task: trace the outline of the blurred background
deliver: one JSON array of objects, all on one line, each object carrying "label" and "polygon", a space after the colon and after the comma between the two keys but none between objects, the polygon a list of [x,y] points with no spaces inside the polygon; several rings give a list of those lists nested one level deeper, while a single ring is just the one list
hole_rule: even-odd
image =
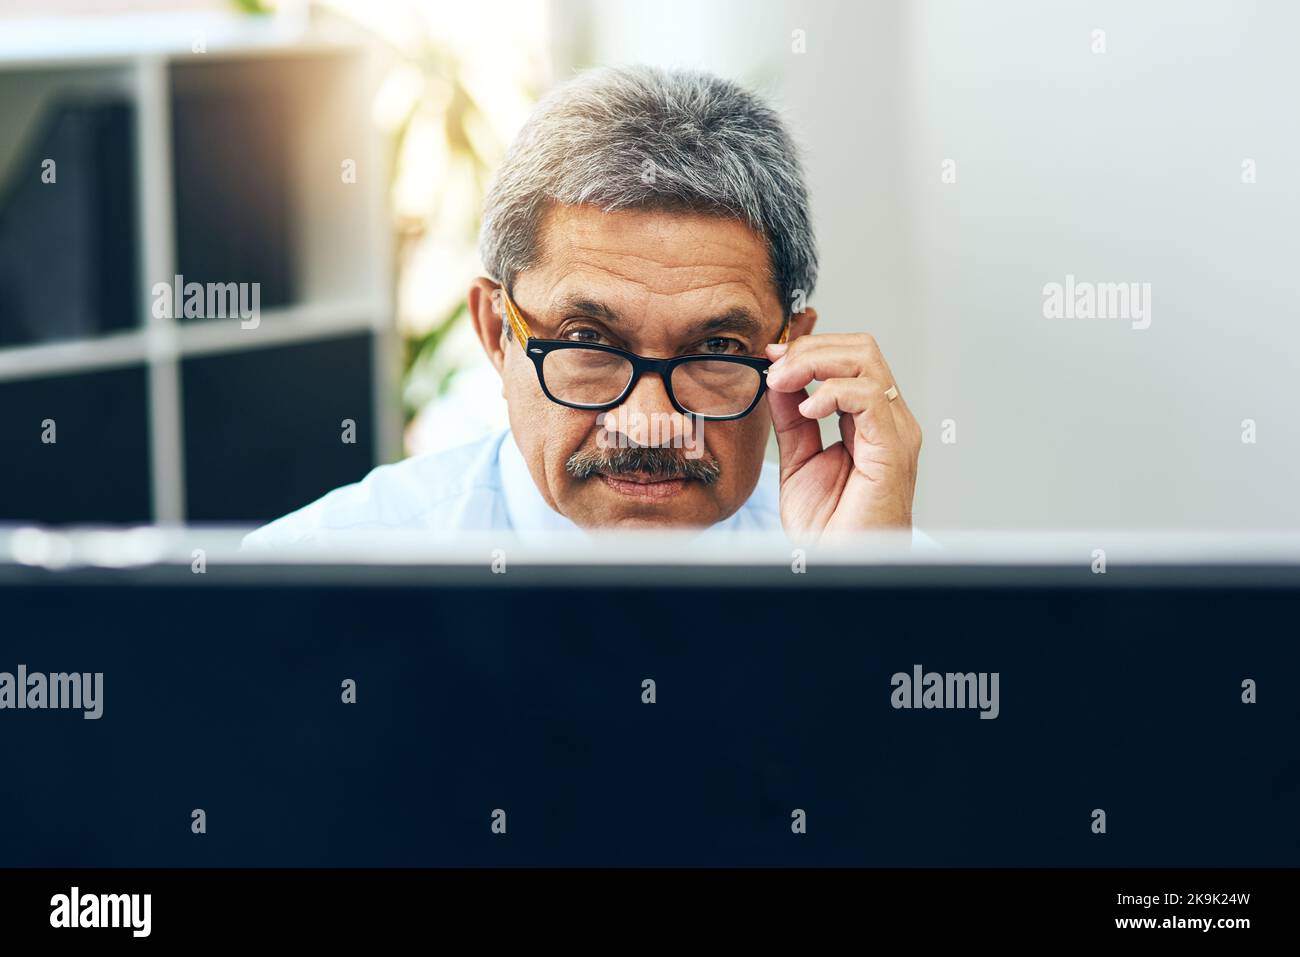
[{"label": "blurred background", "polygon": [[[1300,527],[1294,477],[1300,458],[1300,123],[1300,4],[1206,0],[957,3],[920,0],[477,0],[331,0],[317,3],[210,0],[0,0],[0,522],[264,522],[390,460],[471,440],[505,423],[498,382],[465,323],[463,293],[477,273],[478,208],[494,168],[537,97],[589,65],[643,62],[708,69],[760,89],[782,108],[804,153],[822,256],[818,331],[872,331],[926,432],[915,519],[931,530],[1092,528],[1238,530]],[[1046,318],[1044,286],[1076,282],[1150,284],[1150,321]],[[156,283],[259,283],[261,321],[185,317],[159,305]]]}]

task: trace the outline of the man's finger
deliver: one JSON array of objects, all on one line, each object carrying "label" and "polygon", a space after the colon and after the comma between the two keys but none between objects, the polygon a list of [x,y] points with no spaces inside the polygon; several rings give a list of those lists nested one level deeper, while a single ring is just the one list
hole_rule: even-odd
[{"label": "man's finger", "polygon": [[893,449],[901,453],[904,449],[899,427],[886,394],[887,387],[868,377],[860,376],[851,378],[835,378],[824,381],[814,394],[799,404],[798,410],[805,417],[820,418],[835,412],[847,413],[853,416],[856,427],[855,438],[874,446]]},{"label": "man's finger", "polygon": [[823,450],[818,422],[799,413],[799,404],[809,397],[805,389],[792,393],[767,392],[769,408],[777,438],[780,461],[780,477],[782,482],[801,468],[808,460]]},{"label": "man's finger", "polygon": [[865,372],[865,361],[861,355],[851,350],[837,349],[804,348],[796,352],[792,350],[782,357],[767,370],[768,389],[778,392],[790,393],[804,388],[814,381],[824,381],[831,378],[844,378],[860,375]]},{"label": "man's finger", "polygon": [[852,459],[855,445],[854,438],[856,430],[856,425],[853,416],[847,413],[840,413],[838,417],[838,423],[840,434],[846,450]]},{"label": "man's finger", "polygon": [[795,340],[784,354],[768,371],[769,387],[777,391],[793,391],[815,381],[824,381],[831,378],[847,378],[863,375],[873,376],[883,381],[892,382],[893,376],[874,338],[868,334],[805,336]]}]

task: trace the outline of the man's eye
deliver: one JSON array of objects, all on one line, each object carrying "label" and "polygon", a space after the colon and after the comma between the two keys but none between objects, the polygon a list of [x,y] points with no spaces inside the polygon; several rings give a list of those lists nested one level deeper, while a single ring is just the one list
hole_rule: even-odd
[{"label": "man's eye", "polygon": [[743,354],[746,350],[744,344],[733,338],[727,337],[716,337],[705,340],[702,345],[701,352],[712,354]]},{"label": "man's eye", "polygon": [[604,337],[599,330],[588,328],[572,328],[565,331],[563,338],[567,340],[586,343],[604,343]]}]

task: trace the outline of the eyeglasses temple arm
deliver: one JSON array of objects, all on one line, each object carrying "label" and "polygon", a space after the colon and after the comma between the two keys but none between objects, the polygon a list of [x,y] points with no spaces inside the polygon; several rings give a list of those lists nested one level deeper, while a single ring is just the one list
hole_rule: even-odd
[{"label": "eyeglasses temple arm", "polygon": [[521,349],[526,350],[526,342],[532,336],[523,318],[518,311],[509,295],[502,286],[502,303],[507,318]]}]

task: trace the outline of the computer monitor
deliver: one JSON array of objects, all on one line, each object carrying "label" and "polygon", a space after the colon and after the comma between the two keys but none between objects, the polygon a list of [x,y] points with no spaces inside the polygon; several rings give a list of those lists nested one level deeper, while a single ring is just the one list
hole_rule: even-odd
[{"label": "computer monitor", "polygon": [[[580,865],[1175,866],[1294,865],[1300,857],[1298,732],[1292,685],[1300,669],[1300,571],[1289,543],[1218,559],[1175,544],[1132,551],[1099,574],[1085,551],[1077,561],[987,540],[923,556],[806,551],[802,570],[788,541],[749,548],[726,563],[707,550],[502,549],[445,550],[417,561],[397,548],[358,556],[257,562],[227,544],[205,553],[202,571],[187,541],[135,562],[81,562],[94,548],[64,544],[55,567],[33,561],[30,541],[0,567],[0,673],[46,676],[46,706],[0,710],[0,846],[10,864],[50,866]],[[69,702],[71,673],[85,679],[80,709]]]}]

